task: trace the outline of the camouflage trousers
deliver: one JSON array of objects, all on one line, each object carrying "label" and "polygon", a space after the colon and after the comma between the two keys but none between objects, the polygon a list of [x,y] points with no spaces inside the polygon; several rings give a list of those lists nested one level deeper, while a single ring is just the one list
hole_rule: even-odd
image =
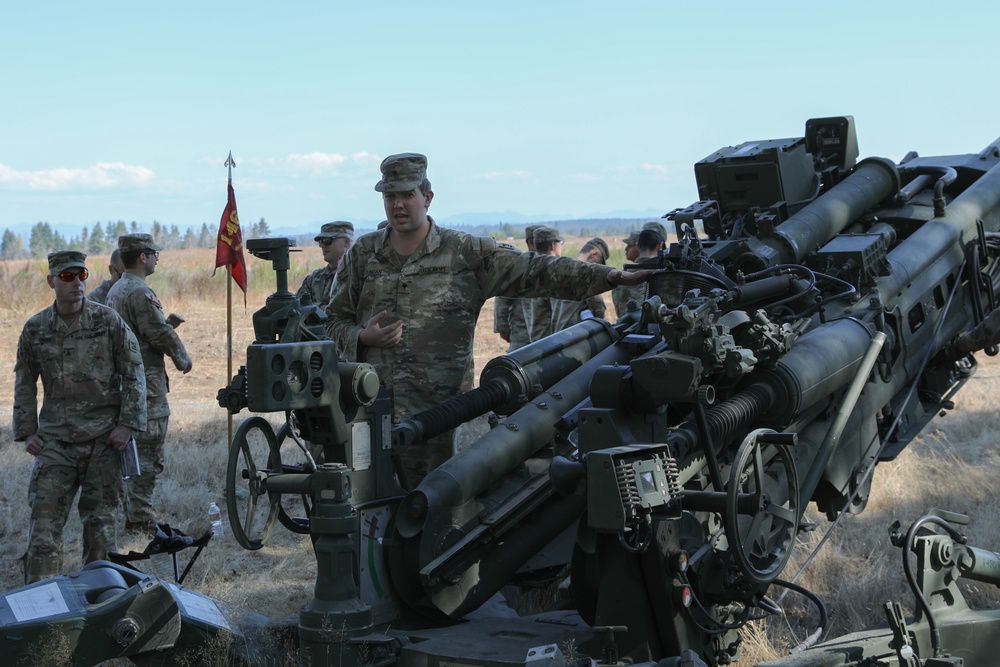
[{"label": "camouflage trousers", "polygon": [[74,498],[79,489],[78,511],[82,522],[82,563],[106,559],[108,552],[117,550],[115,516],[118,511],[121,479],[118,453],[107,441],[107,433],[94,439],[80,443],[70,443],[48,438],[36,458],[40,462],[34,492],[25,565],[25,583],[31,583],[61,574],[63,565],[62,547],[63,530]]},{"label": "camouflage trousers", "polygon": [[155,530],[156,519],[152,500],[157,478],[164,470],[164,446],[169,417],[161,417],[147,420],[147,431],[136,436],[140,475],[124,484],[124,492],[126,512],[126,530],[143,532],[152,534]]},{"label": "camouflage trousers", "polygon": [[400,460],[403,470],[405,486],[408,490],[415,489],[428,473],[441,465],[456,454],[457,430],[452,430],[444,434],[412,445],[400,452]]}]

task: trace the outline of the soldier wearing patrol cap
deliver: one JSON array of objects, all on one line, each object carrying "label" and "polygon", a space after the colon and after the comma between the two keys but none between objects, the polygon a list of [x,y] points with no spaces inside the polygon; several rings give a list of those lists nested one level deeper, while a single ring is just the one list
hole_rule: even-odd
[{"label": "soldier wearing patrol cap", "polygon": [[191,370],[192,362],[175,329],[182,319],[174,315],[165,316],[162,305],[155,293],[146,283],[146,278],[154,273],[161,248],[157,246],[150,234],[136,233],[118,237],[118,247],[126,270],[124,275],[110,290],[107,301],[122,317],[135,333],[139,343],[146,374],[148,426],[145,433],[137,441],[141,475],[126,486],[126,530],[152,536],[157,528],[152,499],[157,477],[163,470],[164,446],[170,412],[167,396],[169,389],[164,357],[169,356],[177,369],[185,373]]},{"label": "soldier wearing patrol cap", "polygon": [[[26,584],[62,573],[62,533],[76,490],[80,489],[78,508],[83,526],[83,563],[106,559],[109,552],[117,550],[114,514],[119,502],[120,472],[118,452],[135,433],[146,429],[146,384],[137,339],[116,311],[84,298],[88,273],[83,252],[63,251],[49,254],[47,283],[55,293],[54,304],[27,320],[18,342],[15,376],[13,415],[14,440],[21,441],[39,464],[32,505],[28,547],[24,560]],[[37,383],[40,377],[44,391],[40,413],[37,404]]]},{"label": "soldier wearing patrol cap", "polygon": [[[654,259],[665,248],[666,230],[662,223],[654,222],[645,223],[641,231],[636,234],[635,246],[638,254],[629,261],[641,263]],[[617,316],[622,317],[627,310],[627,304],[631,300],[639,304],[645,299],[646,285],[639,285],[635,286],[616,286],[612,291],[612,300]]]},{"label": "soldier wearing patrol cap", "polygon": [[[524,316],[524,300],[502,296],[497,296],[494,300],[494,332],[498,333],[504,341],[510,343],[506,352],[512,352],[527,345],[530,341]],[[528,252],[535,252],[533,233],[537,225],[532,224],[525,227],[525,242]]]},{"label": "soldier wearing patrol cap", "polygon": [[350,222],[340,221],[323,224],[320,232],[314,239],[320,247],[326,264],[306,277],[297,292],[296,296],[305,303],[307,294],[310,302],[324,309],[331,298],[337,271],[341,261],[353,241],[354,233],[354,225]]},{"label": "soldier wearing patrol cap", "polygon": [[[427,158],[414,152],[388,156],[380,166],[382,177],[374,187],[382,196],[388,227],[359,238],[339,273],[325,326],[345,357],[373,364],[392,391],[394,419],[403,420],[473,387],[473,336],[480,311],[486,299],[499,295],[522,297],[555,295],[563,298],[580,299],[607,290],[619,282],[637,283],[649,277],[644,274],[631,274],[573,260],[522,252],[493,240],[439,227],[427,213],[435,195],[426,174]],[[455,453],[455,435],[452,431],[401,452],[406,487],[414,488],[425,475]]]},{"label": "soldier wearing patrol cap", "polygon": [[[606,304],[602,295],[597,295],[581,301],[553,299],[551,304],[552,318],[552,324],[551,329],[553,333],[577,324],[584,320],[594,318],[604,319],[606,312]],[[576,256],[577,260],[599,264],[606,264],[610,252],[606,242],[601,237],[595,237],[585,243]]]}]

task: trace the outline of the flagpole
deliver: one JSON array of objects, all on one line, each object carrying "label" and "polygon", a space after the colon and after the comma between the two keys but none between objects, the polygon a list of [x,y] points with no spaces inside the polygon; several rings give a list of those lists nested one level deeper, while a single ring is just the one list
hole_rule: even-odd
[{"label": "flagpole", "polygon": [[[226,265],[227,275],[226,283],[227,287],[227,370],[226,383],[230,382],[233,376],[233,346],[232,341],[233,337],[232,326],[232,302],[231,298],[232,292],[232,263]],[[227,410],[227,450],[232,447],[233,437],[233,416],[231,412]],[[230,150],[227,160],[224,164],[228,169],[228,186],[231,187],[232,183],[232,170],[235,164]]]}]

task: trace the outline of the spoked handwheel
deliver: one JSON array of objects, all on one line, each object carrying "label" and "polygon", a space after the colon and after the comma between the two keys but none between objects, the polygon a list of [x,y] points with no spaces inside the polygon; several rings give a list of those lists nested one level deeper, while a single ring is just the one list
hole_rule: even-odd
[{"label": "spoked handwheel", "polygon": [[749,433],[737,451],[726,492],[725,528],[730,551],[739,570],[750,581],[759,585],[767,585],[782,571],[790,556],[796,534],[800,511],[796,470],[788,445],[776,443],[781,439],[787,439],[790,434],[779,434],[769,429],[760,429]]},{"label": "spoked handwheel", "polygon": [[[259,550],[269,539],[279,514],[280,494],[267,492],[267,475],[282,472],[280,451],[271,424],[261,417],[252,417],[241,424],[234,435],[229,454],[226,481],[226,498],[229,521],[235,538],[240,545],[249,550]],[[266,494],[267,509],[260,500]]]},{"label": "spoked handwheel", "polygon": [[[323,450],[318,447],[313,447],[309,450],[309,444],[295,438],[290,439],[291,445],[287,446],[285,441],[289,438],[290,426],[287,420],[278,430],[275,437],[278,450],[285,450],[280,464],[282,471],[288,473],[310,473],[315,471],[317,464],[316,458]],[[313,504],[311,496],[305,495],[294,496],[285,494],[279,502],[278,519],[285,528],[294,533],[310,534],[310,519],[313,513]]]}]

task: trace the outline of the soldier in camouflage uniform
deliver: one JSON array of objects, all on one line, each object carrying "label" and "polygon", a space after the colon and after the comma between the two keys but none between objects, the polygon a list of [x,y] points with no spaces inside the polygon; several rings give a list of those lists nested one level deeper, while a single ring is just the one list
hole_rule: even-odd
[{"label": "soldier in camouflage uniform", "polygon": [[[553,299],[551,303],[552,319],[551,332],[556,332],[579,323],[585,319],[596,318],[604,319],[606,312],[606,305],[602,296],[598,295],[582,301],[577,301]],[[610,254],[609,249],[605,241],[599,237],[595,237],[584,244],[576,258],[576,260],[605,265]]]},{"label": "soldier in camouflage uniform", "polygon": [[[116,311],[85,299],[86,255],[75,250],[50,253],[48,283],[55,293],[55,304],[27,320],[18,343],[15,376],[13,415],[14,440],[25,442],[25,450],[41,462],[32,509],[27,552],[25,556],[25,581],[31,583],[62,573],[62,533],[74,497],[80,489],[78,508],[83,526],[83,563],[107,558],[108,552],[117,550],[114,513],[119,501],[120,469],[117,451],[136,433],[146,428],[145,378],[137,339]],[[37,408],[37,379],[42,378],[43,400],[40,414]]]},{"label": "soldier in camouflage uniform", "polygon": [[87,294],[87,298],[92,301],[102,304],[106,304],[107,295],[113,285],[119,280],[125,269],[120,257],[119,249],[115,248],[111,255],[108,269],[111,277],[106,279],[89,293]]},{"label": "soldier in camouflage uniform", "polygon": [[[398,422],[471,388],[474,332],[479,313],[486,299],[500,294],[515,297],[553,294],[563,298],[582,299],[622,282],[639,283],[649,274],[620,272],[603,266],[521,252],[511,246],[438,226],[427,213],[434,194],[426,177],[426,157],[409,153],[387,157],[381,164],[382,178],[374,188],[382,194],[389,227],[358,238],[339,273],[327,320],[328,333],[347,357],[373,364],[392,392],[394,417]],[[402,453],[406,485],[412,488],[430,471],[455,453],[454,431],[411,447]]]},{"label": "soldier in camouflage uniform", "polygon": [[146,377],[148,426],[142,437],[137,441],[141,475],[126,486],[126,530],[148,534],[155,532],[156,524],[152,501],[157,475],[163,472],[164,446],[170,412],[167,396],[169,385],[164,360],[165,355],[171,358],[176,368],[184,373],[191,371],[192,362],[182,342],[174,330],[176,325],[164,316],[162,305],[153,290],[146,284],[145,279],[154,272],[158,261],[159,249],[150,234],[139,233],[120,236],[117,244],[127,271],[112,288],[108,296],[108,305],[115,309],[134,331],[139,342]]},{"label": "soldier in camouflage uniform", "polygon": [[[666,229],[660,222],[649,222],[644,225],[642,231],[636,234],[633,247],[637,249],[633,257],[626,256],[629,262],[640,262],[657,257],[659,253],[665,247]],[[627,312],[627,304],[629,300],[634,300],[637,304],[641,304],[645,298],[646,285],[639,285],[635,286],[616,286],[612,291],[612,301],[618,318],[622,317]]]},{"label": "soldier in camouflage uniform", "polygon": [[[521,300],[522,308],[529,342],[534,343],[552,334],[552,307],[553,299],[548,294]],[[553,257],[561,256],[563,240],[556,229],[545,225],[540,225],[534,229],[533,235],[536,251],[539,255]]]},{"label": "soldier in camouflage uniform", "polygon": [[[504,341],[509,343],[507,353],[522,348],[530,342],[524,317],[524,308],[522,304],[522,300],[498,295],[494,300],[494,332],[498,333]],[[525,229],[525,238],[527,249],[530,253],[535,251],[533,233],[538,225],[527,225]]]},{"label": "soldier in camouflage uniform", "polygon": [[343,221],[322,224],[321,231],[315,238],[321,249],[326,265],[314,271],[304,279],[296,295],[303,303],[307,303],[305,295],[309,295],[309,302],[323,308],[327,307],[332,294],[337,271],[341,261],[353,241],[354,233],[354,227],[352,223]]}]

